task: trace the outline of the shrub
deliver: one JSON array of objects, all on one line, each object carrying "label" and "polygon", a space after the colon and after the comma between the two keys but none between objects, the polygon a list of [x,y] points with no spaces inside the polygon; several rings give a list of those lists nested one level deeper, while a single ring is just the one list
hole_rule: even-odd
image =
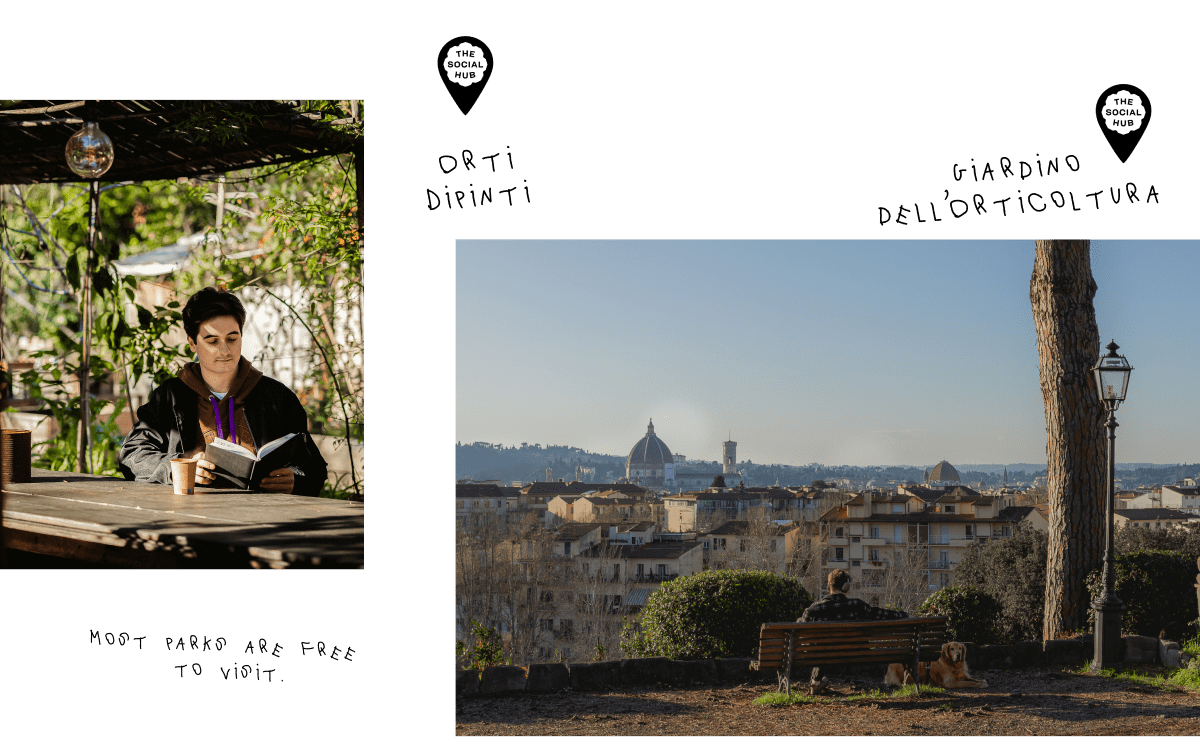
[{"label": "shrub", "polygon": [[996,642],[995,625],[1001,609],[992,596],[976,587],[959,585],[942,589],[929,596],[917,609],[917,614],[929,616],[948,616],[947,635],[950,640],[989,644]]},{"label": "shrub", "polygon": [[1155,550],[1178,551],[1193,560],[1200,556],[1200,524],[1189,524],[1185,526],[1172,526],[1159,529],[1152,529],[1127,525],[1114,531],[1114,552],[1118,555],[1129,554],[1137,552]]},{"label": "shrub", "polygon": [[[1123,630],[1145,636],[1157,637],[1164,629],[1170,635],[1183,641],[1196,634],[1191,622],[1196,611],[1196,597],[1194,585],[1196,562],[1183,553],[1168,551],[1144,551],[1115,557],[1114,590],[1127,608],[1121,618]],[[1093,599],[1099,598],[1104,591],[1101,566],[1089,573],[1086,582]],[[1089,609],[1089,619],[1094,622],[1094,611]]]},{"label": "shrub", "polygon": [[992,597],[999,608],[994,627],[995,643],[1009,644],[1022,640],[1041,640],[1043,624],[1048,535],[1041,531],[1021,528],[1013,537],[990,542],[983,546],[969,546],[955,573],[955,585],[976,587]]},{"label": "shrub", "polygon": [[493,628],[489,628],[472,619],[471,623],[472,627],[470,633],[475,639],[474,646],[469,646],[461,640],[456,640],[456,659],[459,665],[465,668],[482,670],[487,667],[504,664],[503,650],[499,633]]},{"label": "shrub", "polygon": [[756,656],[760,626],[767,622],[795,621],[812,602],[812,598],[796,578],[761,571],[715,570],[679,578],[665,583],[648,598],[640,623],[640,633],[627,626],[623,634],[622,647],[628,655],[690,659]]}]

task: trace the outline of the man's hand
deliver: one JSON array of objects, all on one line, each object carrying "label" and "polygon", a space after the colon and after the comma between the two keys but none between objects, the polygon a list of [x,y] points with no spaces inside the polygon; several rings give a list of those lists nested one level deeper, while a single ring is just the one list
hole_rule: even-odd
[{"label": "man's hand", "polygon": [[290,468],[284,467],[270,472],[260,483],[260,491],[264,492],[284,494],[292,494],[294,487],[295,476]]},{"label": "man's hand", "polygon": [[216,469],[216,464],[203,459],[197,460],[196,483],[200,485],[207,485],[212,483],[217,476],[211,471]]}]

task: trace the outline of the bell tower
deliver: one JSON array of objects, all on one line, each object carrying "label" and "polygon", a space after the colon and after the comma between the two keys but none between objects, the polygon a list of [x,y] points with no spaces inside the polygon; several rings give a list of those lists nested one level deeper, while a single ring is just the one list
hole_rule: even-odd
[{"label": "bell tower", "polygon": [[722,473],[727,476],[736,473],[736,449],[737,443],[730,439],[722,443]]}]

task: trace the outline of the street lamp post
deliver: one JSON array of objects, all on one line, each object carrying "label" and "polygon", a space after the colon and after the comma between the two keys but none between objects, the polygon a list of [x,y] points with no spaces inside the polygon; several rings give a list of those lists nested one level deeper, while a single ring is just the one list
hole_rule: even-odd
[{"label": "street lamp post", "polygon": [[1115,573],[1113,542],[1115,473],[1115,430],[1118,425],[1114,413],[1125,398],[1131,369],[1125,357],[1116,353],[1120,346],[1110,341],[1107,354],[1102,355],[1093,368],[1100,397],[1107,409],[1108,463],[1108,474],[1106,508],[1106,537],[1103,570],[1104,594],[1090,605],[1095,612],[1094,651],[1092,671],[1120,667],[1121,625],[1121,613],[1127,608],[1114,591],[1113,577]]},{"label": "street lamp post", "polygon": [[81,310],[82,355],[79,375],[80,397],[80,420],[77,438],[77,457],[76,470],[81,473],[90,473],[89,462],[91,442],[90,383],[90,340],[92,332],[92,280],[99,207],[99,178],[111,167],[114,158],[113,141],[97,126],[98,110],[95,103],[85,106],[83,127],[68,140],[65,150],[67,164],[72,171],[89,182],[89,199],[87,251],[84,273],[82,277]]}]

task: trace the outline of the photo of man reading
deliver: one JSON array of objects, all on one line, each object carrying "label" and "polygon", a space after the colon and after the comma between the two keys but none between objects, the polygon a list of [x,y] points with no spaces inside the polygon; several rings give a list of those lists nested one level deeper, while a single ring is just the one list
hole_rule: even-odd
[{"label": "photo of man reading", "polygon": [[137,411],[137,421],[120,451],[119,462],[123,476],[134,481],[172,484],[170,462],[174,458],[198,458],[195,484],[220,488],[237,486],[217,472],[217,465],[205,458],[206,448],[216,440],[232,442],[254,453],[270,442],[294,433],[297,437],[287,465],[275,469],[250,484],[250,488],[263,492],[317,496],[327,479],[327,464],[308,433],[307,417],[297,396],[281,382],[264,375],[242,356],[242,329],[247,316],[243,304],[234,294],[208,286],[191,296],[181,314],[189,347],[198,360],[184,365],[178,375],[159,385]]}]

